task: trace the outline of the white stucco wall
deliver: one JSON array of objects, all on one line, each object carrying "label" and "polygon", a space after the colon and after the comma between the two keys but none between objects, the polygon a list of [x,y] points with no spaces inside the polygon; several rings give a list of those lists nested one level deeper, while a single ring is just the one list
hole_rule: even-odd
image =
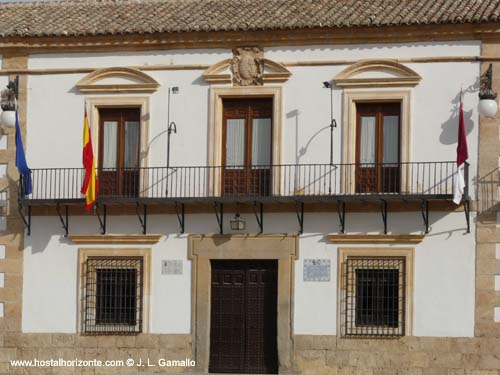
[{"label": "white stucco wall", "polygon": [[[414,312],[414,336],[473,336],[474,316],[474,268],[475,263],[474,234],[465,235],[465,219],[463,213],[431,212],[432,231],[415,249]],[[77,282],[78,246],[61,236],[60,225],[58,217],[33,217],[32,235],[25,239],[23,306],[23,332],[77,332],[77,303],[79,295]],[[299,253],[295,271],[294,334],[337,334],[337,246],[326,241],[325,234],[337,231],[339,223],[335,212],[319,214],[306,214],[304,234],[300,236]],[[175,233],[177,229],[177,218],[173,215],[152,216],[148,217],[148,232],[169,234],[152,248],[152,289],[150,331],[156,333],[190,333],[191,315],[191,265],[187,258],[187,234],[181,235]],[[379,213],[348,213],[346,225],[349,233],[381,233],[382,223]],[[389,213],[389,230],[393,233],[421,233],[422,227],[420,212]],[[303,282],[303,259],[331,259],[331,280],[327,282]],[[265,233],[289,233],[297,230],[297,221],[294,213],[265,214]],[[217,233],[217,223],[212,213],[186,216],[186,230],[190,233]],[[139,223],[135,217],[108,217],[108,233],[139,233]],[[70,217],[70,233],[96,233],[98,229],[97,219],[93,217]],[[161,261],[168,259],[183,259],[183,275],[161,275]],[[253,215],[243,215],[248,224],[248,232],[255,233],[257,228]],[[229,234],[228,222],[226,218],[226,230]]]},{"label": "white stucco wall", "polygon": [[[419,85],[412,89],[411,116],[411,161],[452,161],[456,158],[457,111],[460,88],[464,89],[464,109],[468,132],[469,158],[473,175],[477,161],[478,113],[477,115],[479,62],[437,62],[405,64],[424,77]],[[86,74],[30,75],[29,92],[27,155],[31,167],[81,167],[81,132],[84,95],[78,93],[74,86]],[[171,165],[207,165],[208,106],[209,86],[201,77],[202,70],[178,70],[174,71],[147,71],[162,87],[150,96],[151,106],[149,166],[161,166],[165,164],[166,146],[166,107],[168,86],[180,86],[180,94],[172,96],[171,119],[177,123],[179,132],[172,137]],[[290,67],[293,76],[283,86],[283,140],[282,163],[329,163],[329,150],[330,97],[328,90],[322,87],[322,82],[331,79],[348,65],[312,67]],[[346,46],[279,47],[266,49],[266,57],[278,61],[331,60],[357,60],[362,59],[455,56],[473,56],[481,54],[479,42],[465,42]],[[211,64],[232,56],[229,50],[164,51],[104,54],[33,55],[30,59],[29,68],[136,66],[146,64]],[[342,89],[334,88],[334,114],[339,125],[334,134],[335,162],[341,162],[342,102]],[[47,146],[51,147],[52,153],[46,153]],[[197,152],[185,152],[186,148]]]},{"label": "white stucco wall", "polygon": [[[464,235],[465,220],[463,213],[447,213],[431,212],[432,231],[416,249],[414,297],[414,334],[420,336],[472,336],[474,324],[474,234]],[[464,88],[464,109],[467,123],[471,176],[476,171],[478,129],[477,98],[479,63],[463,62],[407,63],[424,78],[412,91],[411,114],[411,161],[443,161],[456,159],[457,110],[459,89]],[[23,332],[75,332],[77,328],[77,246],[60,236],[60,224],[57,217],[33,217],[32,236],[26,238],[26,249],[24,259]],[[28,82],[28,113],[27,158],[31,168],[81,167],[81,134],[84,96],[76,91],[75,85],[85,74],[30,75]],[[166,103],[168,86],[180,86],[180,94],[172,97],[171,119],[177,123],[178,133],[172,136],[171,165],[207,165],[209,85],[201,78],[202,70],[154,71],[147,72],[162,85],[159,90],[149,96],[151,104],[149,166],[165,165],[166,145]],[[296,264],[294,319],[294,334],[337,334],[337,246],[326,242],[324,235],[338,230],[337,212],[327,214],[306,214],[305,231],[300,240],[300,258]],[[282,163],[329,163],[330,94],[321,83],[331,79],[348,65],[310,67],[290,67],[293,76],[283,86]],[[157,333],[185,333],[191,330],[191,286],[190,263],[187,259],[187,235],[177,235],[176,216],[150,216],[148,220],[148,232],[168,234],[152,250],[152,290],[150,330]],[[279,47],[266,49],[266,58],[278,61],[344,60],[452,56],[473,56],[481,54],[479,42],[465,42],[346,46]],[[83,67],[138,66],[146,64],[212,64],[232,56],[229,50],[177,51],[50,55],[30,56],[29,67],[36,69]],[[331,282],[302,282],[303,259],[328,257],[332,262]],[[381,232],[382,225],[379,213],[347,214],[347,230],[354,233]],[[389,230],[395,233],[421,233],[422,223],[420,212],[389,214]],[[293,232],[297,230],[295,213],[265,215],[265,232]],[[205,233],[218,232],[214,214],[197,214],[186,217],[187,233]],[[109,217],[108,233],[139,233],[140,227],[136,217]],[[340,162],[342,122],[342,90],[335,88],[334,93],[334,114],[339,124],[335,131],[334,160]],[[96,217],[70,217],[70,233],[98,233]],[[160,275],[162,259],[184,259],[183,276]],[[257,232],[253,216],[248,215],[249,232]]]}]

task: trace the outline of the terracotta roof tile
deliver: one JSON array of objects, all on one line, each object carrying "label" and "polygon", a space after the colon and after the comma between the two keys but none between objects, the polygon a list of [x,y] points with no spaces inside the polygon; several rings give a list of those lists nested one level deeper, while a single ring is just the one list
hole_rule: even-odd
[{"label": "terracotta roof tile", "polygon": [[127,34],[147,34],[163,32],[216,31],[240,31],[308,28],[336,28],[362,26],[395,26],[399,25],[496,22],[500,20],[500,0],[300,0],[83,0],[75,0],[53,1],[26,3],[0,3],[0,36],[54,36],[69,35],[73,36]]}]

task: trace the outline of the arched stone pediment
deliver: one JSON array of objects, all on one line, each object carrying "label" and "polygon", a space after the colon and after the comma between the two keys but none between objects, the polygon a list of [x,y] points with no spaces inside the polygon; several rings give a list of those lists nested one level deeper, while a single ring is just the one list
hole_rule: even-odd
[{"label": "arched stone pediment", "polygon": [[[233,72],[232,67],[233,63],[233,59],[226,59],[209,67],[202,75],[205,80],[213,84],[228,84],[233,83]],[[286,82],[290,77],[292,73],[282,65],[269,59],[263,59],[264,70],[262,76],[263,83],[273,83]]]},{"label": "arched stone pediment", "polygon": [[406,86],[416,86],[422,79],[420,75],[408,67],[393,60],[381,60],[364,60],[351,65],[342,71],[334,78],[333,82],[340,87],[383,87]]},{"label": "arched stone pediment", "polygon": [[157,90],[160,85],[157,81],[142,71],[133,68],[123,67],[114,67],[95,70],[84,77],[75,85],[80,92],[87,93],[113,93],[120,92],[127,93],[134,92],[151,93]]}]

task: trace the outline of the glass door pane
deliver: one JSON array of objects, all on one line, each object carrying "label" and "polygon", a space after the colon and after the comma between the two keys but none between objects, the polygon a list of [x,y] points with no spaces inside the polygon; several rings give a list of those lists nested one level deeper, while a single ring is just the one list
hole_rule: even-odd
[{"label": "glass door pane", "polygon": [[271,119],[267,118],[258,118],[252,120],[252,168],[269,168],[271,163]]},{"label": "glass door pane", "polygon": [[382,150],[383,148],[381,175],[380,173],[381,181],[381,188],[383,192],[398,192],[400,184],[399,151],[399,116],[395,115],[383,115],[383,141]]},{"label": "glass door pane", "polygon": [[124,156],[124,168],[139,168],[139,152],[140,130],[139,121],[125,121],[125,133]]},{"label": "glass door pane", "polygon": [[359,162],[362,164],[374,164],[376,160],[376,116],[361,116],[360,131],[360,151]]},{"label": "glass door pane", "polygon": [[383,163],[399,163],[399,116],[383,116]]},{"label": "glass door pane", "polygon": [[118,121],[104,121],[103,132],[103,160],[102,165],[104,169],[117,169],[117,160],[118,132]]},{"label": "glass door pane", "polygon": [[226,156],[225,165],[227,169],[242,169],[244,165],[245,147],[245,119],[227,119],[226,142]]}]

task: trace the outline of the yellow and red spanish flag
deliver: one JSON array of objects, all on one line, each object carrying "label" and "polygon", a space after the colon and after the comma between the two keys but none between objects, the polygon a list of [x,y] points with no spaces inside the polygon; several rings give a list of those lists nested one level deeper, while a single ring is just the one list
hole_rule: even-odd
[{"label": "yellow and red spanish flag", "polygon": [[95,166],[94,165],[94,160],[90,127],[89,125],[86,108],[85,109],[83,135],[83,155],[82,160],[85,173],[83,184],[80,192],[86,196],[86,208],[89,212],[93,207],[97,196],[98,190]]}]

